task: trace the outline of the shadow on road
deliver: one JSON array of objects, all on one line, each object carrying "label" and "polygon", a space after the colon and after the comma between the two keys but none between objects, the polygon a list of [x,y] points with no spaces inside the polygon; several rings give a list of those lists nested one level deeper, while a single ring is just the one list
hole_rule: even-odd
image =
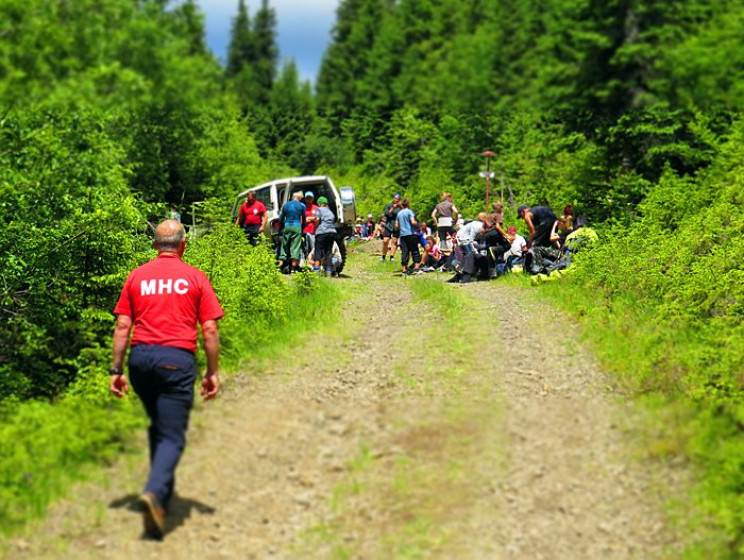
[{"label": "shadow on road", "polygon": [[[203,503],[197,500],[183,497],[175,494],[168,505],[165,530],[166,535],[174,531],[179,527],[184,524],[186,520],[190,518],[193,511],[195,510],[202,515],[212,515],[217,512],[216,508]],[[141,513],[142,509],[139,500],[139,494],[128,494],[109,503],[109,508],[116,509],[120,509],[124,508],[131,512]]]}]

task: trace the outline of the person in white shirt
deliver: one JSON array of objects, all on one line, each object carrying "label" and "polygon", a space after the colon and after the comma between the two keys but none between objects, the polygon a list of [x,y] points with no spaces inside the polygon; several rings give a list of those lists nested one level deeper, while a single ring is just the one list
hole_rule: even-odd
[{"label": "person in white shirt", "polygon": [[511,248],[504,255],[505,260],[512,256],[512,261],[522,258],[526,247],[527,243],[524,237],[518,234],[515,226],[510,226],[507,231],[507,238],[511,244]]},{"label": "person in white shirt", "polygon": [[449,281],[456,283],[469,283],[475,273],[477,268],[482,268],[485,266],[486,275],[488,265],[486,257],[482,257],[476,250],[475,245],[475,240],[478,235],[483,232],[487,217],[486,213],[479,213],[477,220],[469,222],[458,229],[456,236],[457,243],[456,254],[456,258],[460,263],[459,269],[455,277]]}]

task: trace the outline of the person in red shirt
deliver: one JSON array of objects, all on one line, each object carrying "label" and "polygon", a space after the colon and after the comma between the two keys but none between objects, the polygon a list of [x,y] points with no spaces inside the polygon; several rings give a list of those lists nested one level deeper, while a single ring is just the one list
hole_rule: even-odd
[{"label": "person in red shirt", "polygon": [[305,194],[305,204],[306,208],[305,219],[306,224],[303,230],[303,232],[305,239],[305,254],[309,255],[314,253],[315,243],[315,232],[319,220],[315,215],[315,211],[319,209],[319,207],[315,202],[314,192],[308,190]]},{"label": "person in red shirt", "polygon": [[260,201],[256,199],[254,190],[249,190],[246,196],[246,200],[240,208],[234,225],[241,225],[249,241],[253,246],[257,245],[259,236],[265,229],[268,217],[265,205]]},{"label": "person in red shirt", "polygon": [[117,318],[114,332],[110,390],[121,399],[130,390],[122,369],[127,349],[130,345],[128,366],[131,384],[143,403],[151,422],[148,432],[150,453],[150,473],[139,502],[143,507],[145,532],[148,536],[160,539],[164,534],[165,509],[173,493],[175,481],[175,470],[185,446],[185,435],[194,396],[194,386],[197,376],[195,360],[198,334],[197,324],[201,326],[208,367],[201,384],[201,394],[207,400],[215,397],[219,388],[218,374],[219,336],[217,321],[225,314],[205,273],[181,261],[186,241],[184,227],[177,220],[166,220],[156,228],[154,242],[158,257],[134,270],[128,276],[114,311]]}]

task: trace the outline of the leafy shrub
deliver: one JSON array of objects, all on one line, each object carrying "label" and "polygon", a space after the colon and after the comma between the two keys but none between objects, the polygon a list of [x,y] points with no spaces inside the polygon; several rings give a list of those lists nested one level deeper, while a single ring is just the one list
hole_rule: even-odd
[{"label": "leafy shrub", "polygon": [[184,260],[205,272],[212,283],[225,312],[225,316],[220,322],[222,354],[234,357],[245,351],[245,341],[250,340],[252,345],[259,345],[271,336],[271,325],[284,321],[288,315],[290,289],[277,269],[272,251],[265,244],[254,248],[248,243],[241,229],[229,224],[221,223],[205,235],[188,243]]}]

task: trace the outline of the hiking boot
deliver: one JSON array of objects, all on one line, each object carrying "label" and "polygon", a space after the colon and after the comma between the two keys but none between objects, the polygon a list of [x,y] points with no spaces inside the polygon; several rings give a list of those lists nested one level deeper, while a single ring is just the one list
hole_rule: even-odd
[{"label": "hiking boot", "polygon": [[140,497],[139,502],[143,509],[143,513],[144,531],[149,537],[160,540],[164,537],[165,517],[165,512],[159,500],[156,495],[150,492],[145,492]]}]

